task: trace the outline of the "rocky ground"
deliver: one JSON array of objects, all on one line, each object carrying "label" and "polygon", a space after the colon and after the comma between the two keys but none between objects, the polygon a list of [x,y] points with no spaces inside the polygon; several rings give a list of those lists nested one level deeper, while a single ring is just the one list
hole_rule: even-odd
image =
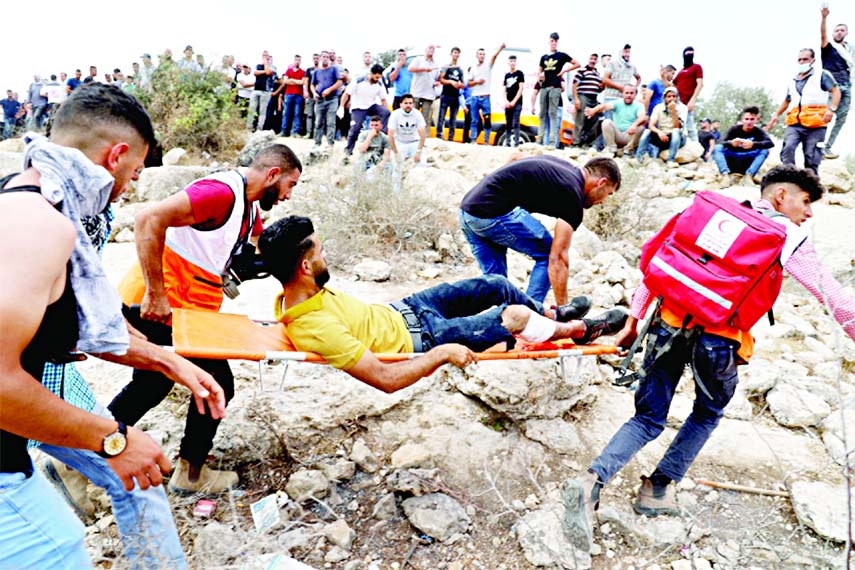
[{"label": "rocky ground", "polygon": [[[692,406],[694,386],[687,376],[674,400],[666,434],[643,450],[603,491],[593,557],[575,551],[562,532],[561,482],[581,472],[632,412],[632,392],[611,386],[618,358],[569,362],[566,376],[555,362],[481,363],[464,371],[446,368],[395,395],[382,394],[331,368],[309,364],[262,365],[263,384],[256,363],[232,362],[238,390],[212,450],[214,465],[240,472],[240,488],[217,498],[217,509],[209,519],[192,516],[198,497],[174,498],[174,513],[193,567],[291,568],[294,559],[315,568],[380,569],[675,568],[846,568],[847,504],[845,469],[855,423],[855,347],[823,308],[795,282],[787,282],[775,309],[777,325],[757,324],[757,355],[741,372],[740,387],[723,421],[678,489],[684,517],[651,519],[635,515],[630,505],[642,474],[649,473]],[[620,160],[626,183],[607,205],[586,212],[586,229],[576,232],[571,256],[572,292],[592,294],[598,308],[627,303],[639,278],[636,265],[639,243],[690,200],[693,191],[716,186],[714,166],[693,161],[691,151],[678,168]],[[510,149],[473,147],[430,140],[428,167],[409,172],[404,183],[409,192],[442,205],[433,245],[390,253],[375,248],[333,267],[333,285],[369,301],[389,301],[438,282],[478,274],[454,222],[453,211],[468,187],[509,158]],[[840,163],[824,162],[822,178],[836,191],[816,206],[811,235],[824,260],[851,290],[855,273],[855,240],[846,237],[855,220],[853,181]],[[144,202],[165,196],[208,169],[175,152],[170,158],[179,164],[145,171],[132,200],[117,207],[116,242],[106,247],[105,262],[111,278],[118,281],[134,259],[131,216]],[[328,157],[311,157],[309,141],[286,139],[308,164],[293,200],[272,213],[317,213],[322,189],[344,196],[353,191],[338,148]],[[187,392],[176,390],[139,425],[161,441],[169,456],[175,453],[182,433]],[[97,523],[89,527],[88,546],[101,567],[123,567],[108,504],[92,489],[101,506]],[[223,310],[270,318],[276,284],[270,279],[244,283],[241,295]],[[110,399],[131,377],[128,369],[91,359],[81,366],[102,402]],[[263,533],[254,529],[250,505],[272,494],[280,520]],[[17,167],[20,148],[0,145],[0,175]],[[531,262],[513,254],[510,278],[524,285]],[[777,492],[780,497],[733,491],[703,484],[702,480]],[[756,197],[757,187],[742,186],[721,190],[740,197]],[[553,152],[580,164],[592,155],[569,150]],[[359,237],[328,234],[342,251]],[[350,215],[333,221],[345,226]]]}]

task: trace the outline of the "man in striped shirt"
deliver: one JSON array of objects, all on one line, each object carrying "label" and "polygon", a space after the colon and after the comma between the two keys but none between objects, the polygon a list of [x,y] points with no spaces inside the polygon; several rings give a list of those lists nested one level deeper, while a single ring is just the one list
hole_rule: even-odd
[{"label": "man in striped shirt", "polygon": [[603,82],[597,67],[598,55],[594,53],[589,56],[588,64],[583,68],[577,71],[574,78],[572,88],[575,111],[575,120],[573,146],[588,146],[596,139],[597,135],[599,118],[595,116],[591,118],[586,117],[585,110],[597,106],[597,99],[603,88]]}]

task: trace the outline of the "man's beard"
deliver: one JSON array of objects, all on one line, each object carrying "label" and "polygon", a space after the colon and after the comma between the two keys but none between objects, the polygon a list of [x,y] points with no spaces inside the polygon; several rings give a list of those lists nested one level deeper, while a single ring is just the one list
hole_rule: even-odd
[{"label": "man's beard", "polygon": [[265,211],[270,211],[275,204],[278,199],[278,194],[274,188],[266,188],[259,202],[261,209]]},{"label": "man's beard", "polygon": [[319,288],[323,288],[326,283],[330,280],[330,274],[328,268],[324,268],[324,270],[320,273],[315,275],[314,278],[315,283]]}]

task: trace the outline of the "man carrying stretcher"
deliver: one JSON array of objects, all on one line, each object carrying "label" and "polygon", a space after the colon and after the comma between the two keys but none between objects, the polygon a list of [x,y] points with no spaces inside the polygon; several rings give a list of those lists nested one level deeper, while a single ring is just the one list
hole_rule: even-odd
[{"label": "man carrying stretcher", "polygon": [[[262,232],[259,245],[266,269],[283,285],[283,292],[276,297],[275,317],[285,324],[287,335],[297,350],[318,353],[331,365],[380,390],[391,392],[407,387],[447,362],[462,367],[477,360],[476,354],[503,342],[512,350],[517,336],[531,343],[570,338],[578,344],[586,344],[603,335],[612,334],[622,329],[628,315],[625,308],[614,308],[594,318],[583,318],[592,304],[588,297],[577,297],[564,305],[549,310],[519,290],[504,277],[488,275],[433,287],[390,304],[366,304],[350,296],[324,287],[330,277],[322,244],[316,235],[311,219],[291,215],[276,222]],[[425,353],[420,357],[396,363],[382,363],[373,353],[409,353]]]}]

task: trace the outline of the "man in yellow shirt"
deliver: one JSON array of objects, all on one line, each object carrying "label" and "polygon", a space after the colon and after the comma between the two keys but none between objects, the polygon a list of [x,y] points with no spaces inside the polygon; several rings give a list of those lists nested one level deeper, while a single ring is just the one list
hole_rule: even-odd
[{"label": "man in yellow shirt", "polygon": [[[513,348],[517,336],[532,342],[571,338],[578,344],[588,343],[602,335],[612,334],[622,329],[628,314],[625,308],[614,308],[595,318],[581,318],[591,306],[588,297],[578,297],[553,310],[530,298],[501,276],[489,275],[436,286],[390,304],[366,304],[350,296],[324,287],[330,277],[323,248],[308,217],[290,216],[278,221],[262,232],[259,246],[266,268],[284,287],[276,302],[276,317],[285,324],[288,337],[298,350],[319,353],[333,366],[378,389],[391,392],[407,387],[447,362],[462,367],[477,360],[475,353],[505,342],[508,349]],[[409,353],[424,353],[419,357],[400,362],[384,363],[374,353]]]}]

